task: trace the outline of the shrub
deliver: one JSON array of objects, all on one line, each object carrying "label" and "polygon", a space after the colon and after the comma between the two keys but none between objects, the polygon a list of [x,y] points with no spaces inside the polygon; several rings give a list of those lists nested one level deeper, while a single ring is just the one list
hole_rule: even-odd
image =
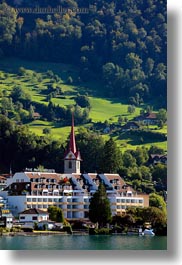
[{"label": "shrub", "polygon": [[102,228],[96,229],[98,228],[94,229],[90,228],[89,230],[89,234],[95,235],[93,234],[98,235],[109,235],[110,233],[110,229],[108,228]]},{"label": "shrub", "polygon": [[63,227],[63,231],[67,232],[68,234],[72,234],[72,229],[70,225],[67,225]]}]

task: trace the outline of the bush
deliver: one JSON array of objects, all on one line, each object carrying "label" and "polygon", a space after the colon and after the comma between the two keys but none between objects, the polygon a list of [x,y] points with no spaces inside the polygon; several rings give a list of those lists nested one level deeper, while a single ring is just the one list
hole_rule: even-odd
[{"label": "bush", "polygon": [[70,225],[67,225],[63,227],[63,231],[67,232],[68,234],[72,234],[72,229]]},{"label": "bush", "polygon": [[51,133],[51,129],[49,128],[44,128],[43,130],[43,134],[50,134]]},{"label": "bush", "polygon": [[108,228],[101,228],[97,229],[91,228],[89,230],[89,234],[94,235],[109,235],[110,233],[110,229]]}]

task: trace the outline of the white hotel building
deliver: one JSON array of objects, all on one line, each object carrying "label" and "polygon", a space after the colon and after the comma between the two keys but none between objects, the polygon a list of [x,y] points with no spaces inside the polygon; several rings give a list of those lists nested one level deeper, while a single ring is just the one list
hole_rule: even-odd
[{"label": "white hotel building", "polygon": [[65,218],[73,220],[80,219],[88,219],[89,203],[92,196],[97,189],[100,182],[104,184],[110,204],[112,212],[112,215],[120,214],[125,211],[127,207],[149,207],[149,196],[144,194],[139,194],[126,184],[122,178],[117,174],[96,174],[92,173],[82,174],[80,172],[80,167],[81,157],[79,151],[76,150],[76,146],[74,130],[74,122],[72,119],[72,124],[70,138],[69,149],[66,153],[64,159],[64,173],[62,174],[56,173],[50,170],[47,172],[29,172],[31,171],[17,173],[16,172],[12,178],[8,179],[7,187],[4,191],[0,191],[0,195],[7,199],[8,203],[11,208],[13,214],[15,215],[27,209],[34,208],[46,211],[50,205],[55,205],[59,207],[63,210]]}]

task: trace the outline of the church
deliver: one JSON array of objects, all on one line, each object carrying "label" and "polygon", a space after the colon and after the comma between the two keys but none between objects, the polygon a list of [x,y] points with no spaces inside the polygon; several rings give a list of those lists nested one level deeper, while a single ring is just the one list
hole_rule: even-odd
[{"label": "church", "polygon": [[77,150],[74,127],[74,118],[72,115],[72,121],[69,144],[64,156],[64,173],[55,173],[54,170],[46,170],[42,172],[27,170],[24,172],[16,172],[7,182],[7,187],[0,192],[0,196],[2,196],[8,201],[8,205],[14,215],[16,215],[21,212],[28,209],[35,208],[40,210],[47,211],[48,207],[54,205],[61,208],[66,219],[71,220],[87,220],[88,218],[90,199],[98,188],[100,181],[104,184],[110,204],[112,215],[119,215],[126,211],[128,207],[149,207],[149,197],[148,195],[136,192],[131,186],[127,185],[123,179],[117,174],[104,173],[100,174],[94,173],[81,173],[80,168],[81,161],[82,161],[80,152]]}]

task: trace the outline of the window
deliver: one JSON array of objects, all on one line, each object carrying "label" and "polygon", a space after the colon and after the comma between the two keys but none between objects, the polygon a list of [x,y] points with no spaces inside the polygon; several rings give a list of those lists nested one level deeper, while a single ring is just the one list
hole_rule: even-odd
[{"label": "window", "polygon": [[37,216],[33,216],[32,219],[33,220],[37,220]]},{"label": "window", "polygon": [[69,161],[69,166],[70,170],[72,167],[72,163],[73,162]]},{"label": "window", "polygon": [[20,220],[24,220],[25,218],[25,216],[20,216]]},{"label": "window", "polygon": [[139,200],[139,203],[143,203],[143,200]]}]

